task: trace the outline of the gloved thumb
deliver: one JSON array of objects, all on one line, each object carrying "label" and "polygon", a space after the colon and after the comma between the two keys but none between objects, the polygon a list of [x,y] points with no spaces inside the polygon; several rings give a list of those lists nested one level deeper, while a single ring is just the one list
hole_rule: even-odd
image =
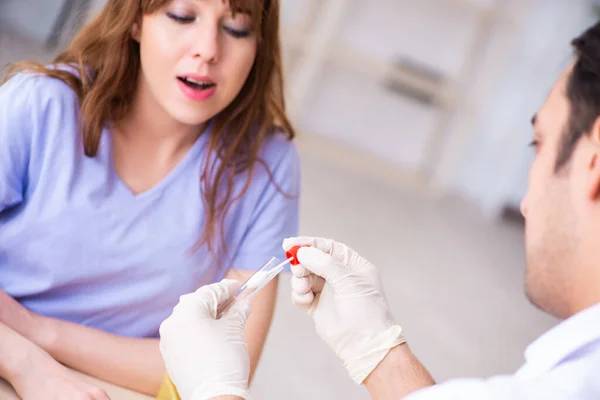
[{"label": "gloved thumb", "polygon": [[250,314],[252,309],[250,303],[246,300],[236,300],[229,308],[224,314],[223,318],[233,318],[239,321],[243,326],[247,319]]},{"label": "gloved thumb", "polygon": [[231,279],[223,279],[222,281],[217,284],[219,285],[226,289],[226,292],[222,295],[226,295],[226,298],[220,298],[219,300],[219,304],[220,304],[225,301],[234,296],[237,291],[240,287],[241,285],[239,281]]},{"label": "gloved thumb", "polygon": [[218,306],[231,300],[240,286],[240,283],[234,280],[225,279],[219,282],[200,287],[196,292],[182,296],[178,305],[174,308],[174,312],[178,312],[178,309],[191,307],[195,309],[195,313],[200,316],[210,316],[215,314]]},{"label": "gloved thumb", "polygon": [[314,247],[303,247],[298,250],[297,259],[302,266],[312,273],[325,279],[325,282],[332,283],[338,280],[348,272],[339,261],[335,259],[330,255]]}]

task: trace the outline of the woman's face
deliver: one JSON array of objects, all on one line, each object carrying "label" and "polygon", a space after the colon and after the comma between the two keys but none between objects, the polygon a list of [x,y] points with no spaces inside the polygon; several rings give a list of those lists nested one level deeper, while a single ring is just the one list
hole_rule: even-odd
[{"label": "woman's face", "polygon": [[167,6],[155,13],[143,16],[140,25],[134,28],[134,38],[140,42],[141,62],[141,93],[149,93],[163,110],[178,123],[194,126],[203,124],[226,108],[240,92],[252,68],[256,56],[257,36],[251,25],[251,17],[241,12],[236,13],[234,18],[226,0],[173,0]]}]

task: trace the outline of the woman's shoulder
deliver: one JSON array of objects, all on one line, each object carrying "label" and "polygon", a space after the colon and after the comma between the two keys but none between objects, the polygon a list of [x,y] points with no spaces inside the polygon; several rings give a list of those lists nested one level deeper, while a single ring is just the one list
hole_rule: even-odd
[{"label": "woman's shoulder", "polygon": [[[35,111],[35,106],[41,106],[50,105],[57,106],[64,105],[73,106],[73,101],[77,101],[77,95],[68,83],[58,77],[52,76],[44,73],[32,71],[21,71],[16,74],[0,87],[0,106],[28,106],[32,112]],[[73,69],[58,66],[60,69],[73,75],[78,79],[78,76]]]},{"label": "woman's shoulder", "polygon": [[282,131],[276,131],[264,142],[260,151],[259,158],[260,162],[254,172],[253,181],[259,186],[262,184],[270,185],[273,181],[279,186],[296,192],[300,177],[300,156],[294,139],[286,133]]},{"label": "woman's shoulder", "polygon": [[61,79],[38,72],[22,71],[12,77],[0,87],[0,139],[26,150],[33,156],[37,154],[41,156],[52,146],[64,146],[64,140],[76,140],[80,117],[80,109],[77,95],[69,85]]},{"label": "woman's shoulder", "polygon": [[298,152],[295,141],[287,133],[279,129],[274,131],[272,135],[265,141],[261,149],[261,157],[265,162],[265,163],[271,167],[275,167],[282,164],[294,164],[298,163]]}]

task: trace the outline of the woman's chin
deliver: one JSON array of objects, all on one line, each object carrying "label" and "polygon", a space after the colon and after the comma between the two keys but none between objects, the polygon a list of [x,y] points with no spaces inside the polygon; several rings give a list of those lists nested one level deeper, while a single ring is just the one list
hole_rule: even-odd
[{"label": "woman's chin", "polygon": [[172,118],[181,124],[189,126],[200,126],[205,124],[216,115],[219,113],[217,112],[210,112],[207,110],[198,109],[201,107],[196,106],[195,109],[186,108],[182,107],[178,108],[170,113]]}]

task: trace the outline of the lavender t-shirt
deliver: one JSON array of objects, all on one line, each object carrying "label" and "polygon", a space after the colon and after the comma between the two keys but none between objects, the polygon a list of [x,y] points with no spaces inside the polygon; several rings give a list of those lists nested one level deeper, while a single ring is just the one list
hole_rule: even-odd
[{"label": "lavender t-shirt", "polygon": [[[0,87],[0,288],[31,310],[37,313],[94,327],[124,336],[156,337],[161,322],[169,315],[180,296],[222,278],[226,272],[227,263],[214,262],[204,247],[195,253],[189,251],[201,236],[205,213],[201,193],[200,175],[207,155],[205,151],[210,128],[200,137],[183,160],[164,180],[148,191],[138,195],[132,193],[115,172],[112,160],[111,131],[104,129],[97,157],[91,158],[84,156],[81,137],[79,104],[73,91],[62,81],[41,75],[19,74]],[[231,209],[225,222],[225,235],[232,269],[256,270],[273,255],[282,258],[281,239],[298,234],[299,159],[295,146],[281,135],[276,135],[260,151],[280,190],[270,180],[266,168],[259,166],[255,169],[249,190]],[[245,182],[245,176],[239,176],[236,185],[238,191]]]}]

